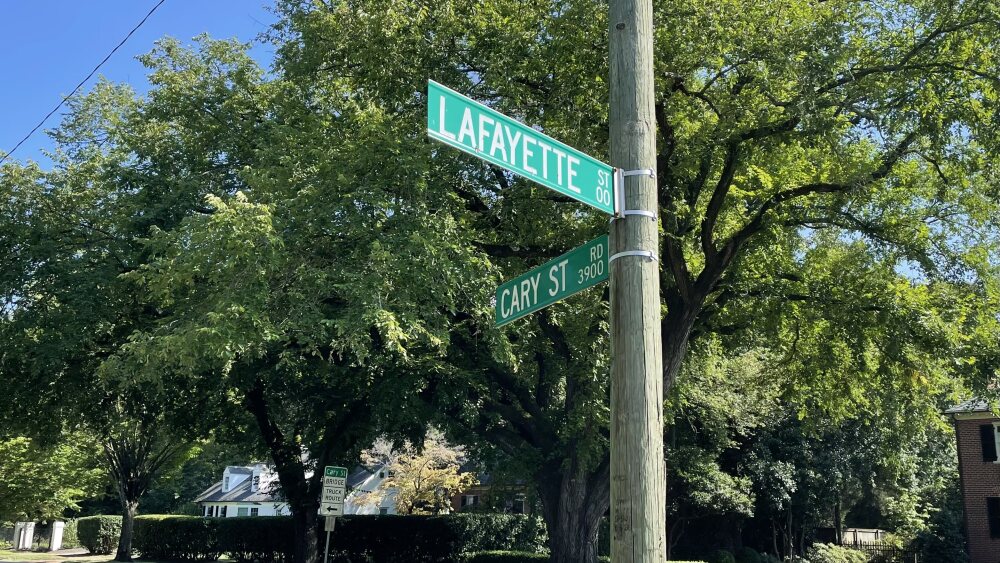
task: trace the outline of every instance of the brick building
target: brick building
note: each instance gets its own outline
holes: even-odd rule
[[[1000,563],[1000,460],[997,455],[1000,450],[1000,418],[995,417],[985,401],[971,400],[945,411],[952,417],[955,426],[967,540],[967,548],[971,563]]]

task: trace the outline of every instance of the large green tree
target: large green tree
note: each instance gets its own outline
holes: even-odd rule
[[[925,373],[932,329],[941,324],[953,359],[976,355],[969,343],[990,333],[997,191],[990,171],[996,161],[994,48],[1000,37],[995,4],[986,1],[808,2],[761,3],[722,0],[701,2],[656,1],[658,172],[665,383],[669,390],[683,363],[692,335],[756,331],[811,348],[794,348],[801,394],[825,408],[850,410],[876,387],[916,391],[937,384],[942,372]],[[447,244],[489,264],[492,282],[509,277],[604,230],[605,221],[579,205],[424,139],[426,78],[436,79],[596,156],[607,155],[607,6],[599,2],[446,2],[430,7],[417,2],[374,0],[366,2],[284,2],[278,30],[279,72],[302,91],[305,103],[333,137],[344,127],[356,132],[350,144],[324,149],[372,166],[364,173],[340,178],[306,160],[294,182],[334,193],[383,188],[391,213],[362,225],[377,232],[416,210],[428,223],[416,236],[448,230]],[[454,425],[528,461],[540,489],[556,561],[593,560],[597,522],[607,508],[606,393],[606,317],[598,290],[498,331],[492,329],[482,278],[458,265],[437,260],[428,267],[461,271],[462,309],[451,310],[452,287],[419,285],[449,319],[447,361],[414,362],[427,377],[423,395]],[[814,268],[805,254],[828,239],[855,242],[836,264]],[[965,282],[950,298],[929,290],[939,280]],[[885,363],[865,364],[866,355],[882,345],[890,352]],[[867,369],[878,378],[854,377],[858,367]],[[870,291],[896,298],[874,303]]]
[[[384,313],[383,298],[418,304],[418,300],[401,295],[384,298],[391,290],[384,281],[389,265],[375,266],[370,261],[387,254],[369,234],[341,229],[340,225],[359,224],[384,211],[382,201],[365,201],[365,195],[307,190],[288,180],[298,175],[301,136],[310,132],[299,115],[309,112],[295,90],[282,81],[267,81],[241,44],[203,39],[193,50],[166,40],[142,60],[150,67],[154,86],[135,123],[151,135],[128,140],[128,147],[148,160],[137,171],[170,169],[169,179],[184,178],[214,195],[208,196],[174,226],[152,225],[146,241],[147,260],[122,278],[158,315],[156,321],[134,331],[119,353],[102,364],[104,374],[118,381],[129,374],[197,402],[204,416],[182,420],[191,405],[174,400],[175,425],[208,430],[204,421],[255,428],[254,435],[273,462],[294,520],[296,562],[317,558],[317,517],[323,465],[350,464],[374,437],[381,404],[394,401],[396,390],[386,384],[377,358],[400,353],[400,340],[429,338],[416,324],[398,322]],[[351,174],[347,165],[334,158],[318,164],[332,174]],[[387,248],[409,242],[398,233],[388,235]],[[160,178],[138,178],[143,190],[155,189]],[[433,251],[433,241],[412,241],[413,248]],[[215,174],[224,181],[214,186],[208,183]],[[169,151],[160,150],[163,143],[178,143]]]
[[[593,561],[598,523],[608,506],[606,299],[595,289],[503,329],[492,329],[490,298],[494,284],[605,231],[606,219],[566,199],[426,139],[424,89],[432,77],[600,158],[607,153],[607,5],[591,1],[530,2],[457,0],[429,5],[403,0],[280,2],[275,77],[267,81],[239,48],[213,41],[188,51],[169,41],[148,58],[155,89],[123,119],[104,113],[116,154],[98,162],[84,151],[105,150],[103,138],[68,146],[77,164],[65,177],[89,188],[95,163],[120,191],[78,190],[82,198],[134,203],[117,229],[132,245],[155,225],[149,244],[114,271],[115,295],[148,303],[151,322],[114,325],[133,336],[129,346],[104,367],[109,374],[140,373],[151,382],[209,397],[204,409],[248,407],[279,468],[286,493],[299,491],[299,534],[306,534],[316,490],[297,454],[323,443],[355,400],[382,426],[413,430],[433,418],[462,439],[481,441],[520,463],[538,487],[556,561]],[[736,339],[767,339],[788,356],[790,387],[804,408],[844,415],[893,390],[922,406],[961,369],[992,369],[982,355],[995,341],[994,219],[998,194],[993,180],[997,7],[987,0],[881,2],[789,0],[766,4],[734,0],[678,2],[657,1],[658,176],[665,388],[670,390],[692,339],[713,333]],[[36,168],[5,168],[22,190],[44,181]],[[339,436],[361,436],[374,422],[351,417]],[[25,280],[48,279],[30,267],[16,270]],[[315,545],[304,539],[296,560],[310,558]],[[313,399],[322,387],[334,403]],[[347,442],[323,451],[350,452]],[[43,240],[66,240],[56,231]]]
[[[105,481],[105,475],[100,466],[97,451],[89,437],[81,433],[63,435],[53,444],[41,444],[27,437],[16,437],[0,440],[0,522],[10,522],[23,520],[42,520],[62,518],[67,510],[79,509],[79,502],[95,495]]]
[[[151,224],[168,227],[184,214],[184,203],[166,204],[164,199],[186,200],[178,191],[162,190],[163,183],[143,182],[144,190],[135,188],[141,176],[163,177],[136,164],[142,158],[125,143],[129,135],[142,135],[137,100],[131,89],[102,82],[89,95],[69,101],[70,111],[53,135],[56,142],[49,171],[34,164],[6,163],[0,171],[0,245],[3,249],[0,289],[5,299],[0,324],[0,374],[5,382],[5,392],[0,399],[0,428],[35,437],[56,436],[65,429],[83,429],[102,446],[105,465],[119,494],[124,522],[116,559],[131,560],[131,524],[141,497],[156,474],[185,450],[182,438],[169,430],[166,420],[172,402],[182,400],[182,395],[160,393],[162,387],[143,384],[126,372],[114,380],[101,376],[100,369],[136,329],[157,317],[120,276],[141,264],[146,250],[141,241]]]

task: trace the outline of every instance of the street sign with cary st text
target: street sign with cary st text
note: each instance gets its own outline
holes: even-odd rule
[[[508,170],[562,194],[612,215],[615,213],[614,180],[613,168],[606,164],[434,81],[428,80],[427,134],[434,139]]]
[[[323,486],[320,511],[320,514],[324,516],[336,516],[343,515],[346,487],[347,467],[327,466],[324,470]]]
[[[495,323],[498,327],[536,311],[608,279],[609,273],[609,235],[603,235],[560,256],[522,275],[499,286],[495,295]]]

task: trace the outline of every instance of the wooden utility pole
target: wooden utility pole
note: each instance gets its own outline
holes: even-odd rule
[[[623,170],[616,179],[622,183],[624,214],[612,221],[610,251],[612,361],[611,390],[611,506],[612,560],[616,563],[660,563],[666,560],[665,479],[663,444],[663,387],[657,220],[655,216],[658,210],[656,182],[652,0],[610,0],[609,34],[610,52],[610,141],[611,165]]]

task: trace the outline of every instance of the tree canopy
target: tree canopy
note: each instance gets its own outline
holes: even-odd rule
[[[598,524],[608,504],[608,352],[606,292],[595,288],[501,329],[493,328],[491,298],[494,285],[606,231],[605,216],[425,138],[425,85],[430,77],[601,159],[608,155],[606,4],[589,0],[542,2],[452,0],[429,6],[407,0],[285,1],[270,37],[278,54],[272,73],[262,72],[239,44],[202,38],[191,48],[167,39],[145,58],[153,86],[145,99],[105,84],[77,104],[56,135],[62,146],[54,170],[9,163],[2,170],[3,203],[14,219],[0,226],[0,247],[15,267],[1,273],[6,301],[0,333],[15,344],[0,355],[0,368],[33,381],[61,381],[54,393],[85,397],[90,381],[140,382],[160,391],[164,413],[223,413],[233,429],[254,427],[283,472],[282,485],[304,515],[317,502],[318,482],[304,477],[310,465],[357,453],[379,430],[416,437],[431,420],[480,453],[513,460],[537,485],[557,562],[594,560]],[[839,424],[876,413],[889,425],[937,420],[940,404],[966,389],[987,390],[997,367],[997,139],[998,7],[989,0],[825,1],[655,1],[660,252],[664,378],[668,393],[678,375],[707,368],[706,359],[767,358],[767,380],[747,386],[796,410],[779,414],[804,425],[799,447],[814,435],[810,419]],[[688,498],[746,513],[752,498],[698,496],[722,483],[732,493],[748,478],[718,467],[710,449],[686,468]],[[174,417],[193,433],[204,420]],[[47,409],[70,404],[53,396]]]
[[[15,437],[0,441],[0,522],[43,520],[62,518],[67,510],[77,510],[81,501],[95,495],[105,482],[105,475],[97,463],[98,452],[91,441],[81,434],[65,435],[55,443],[41,444],[27,437]]]

